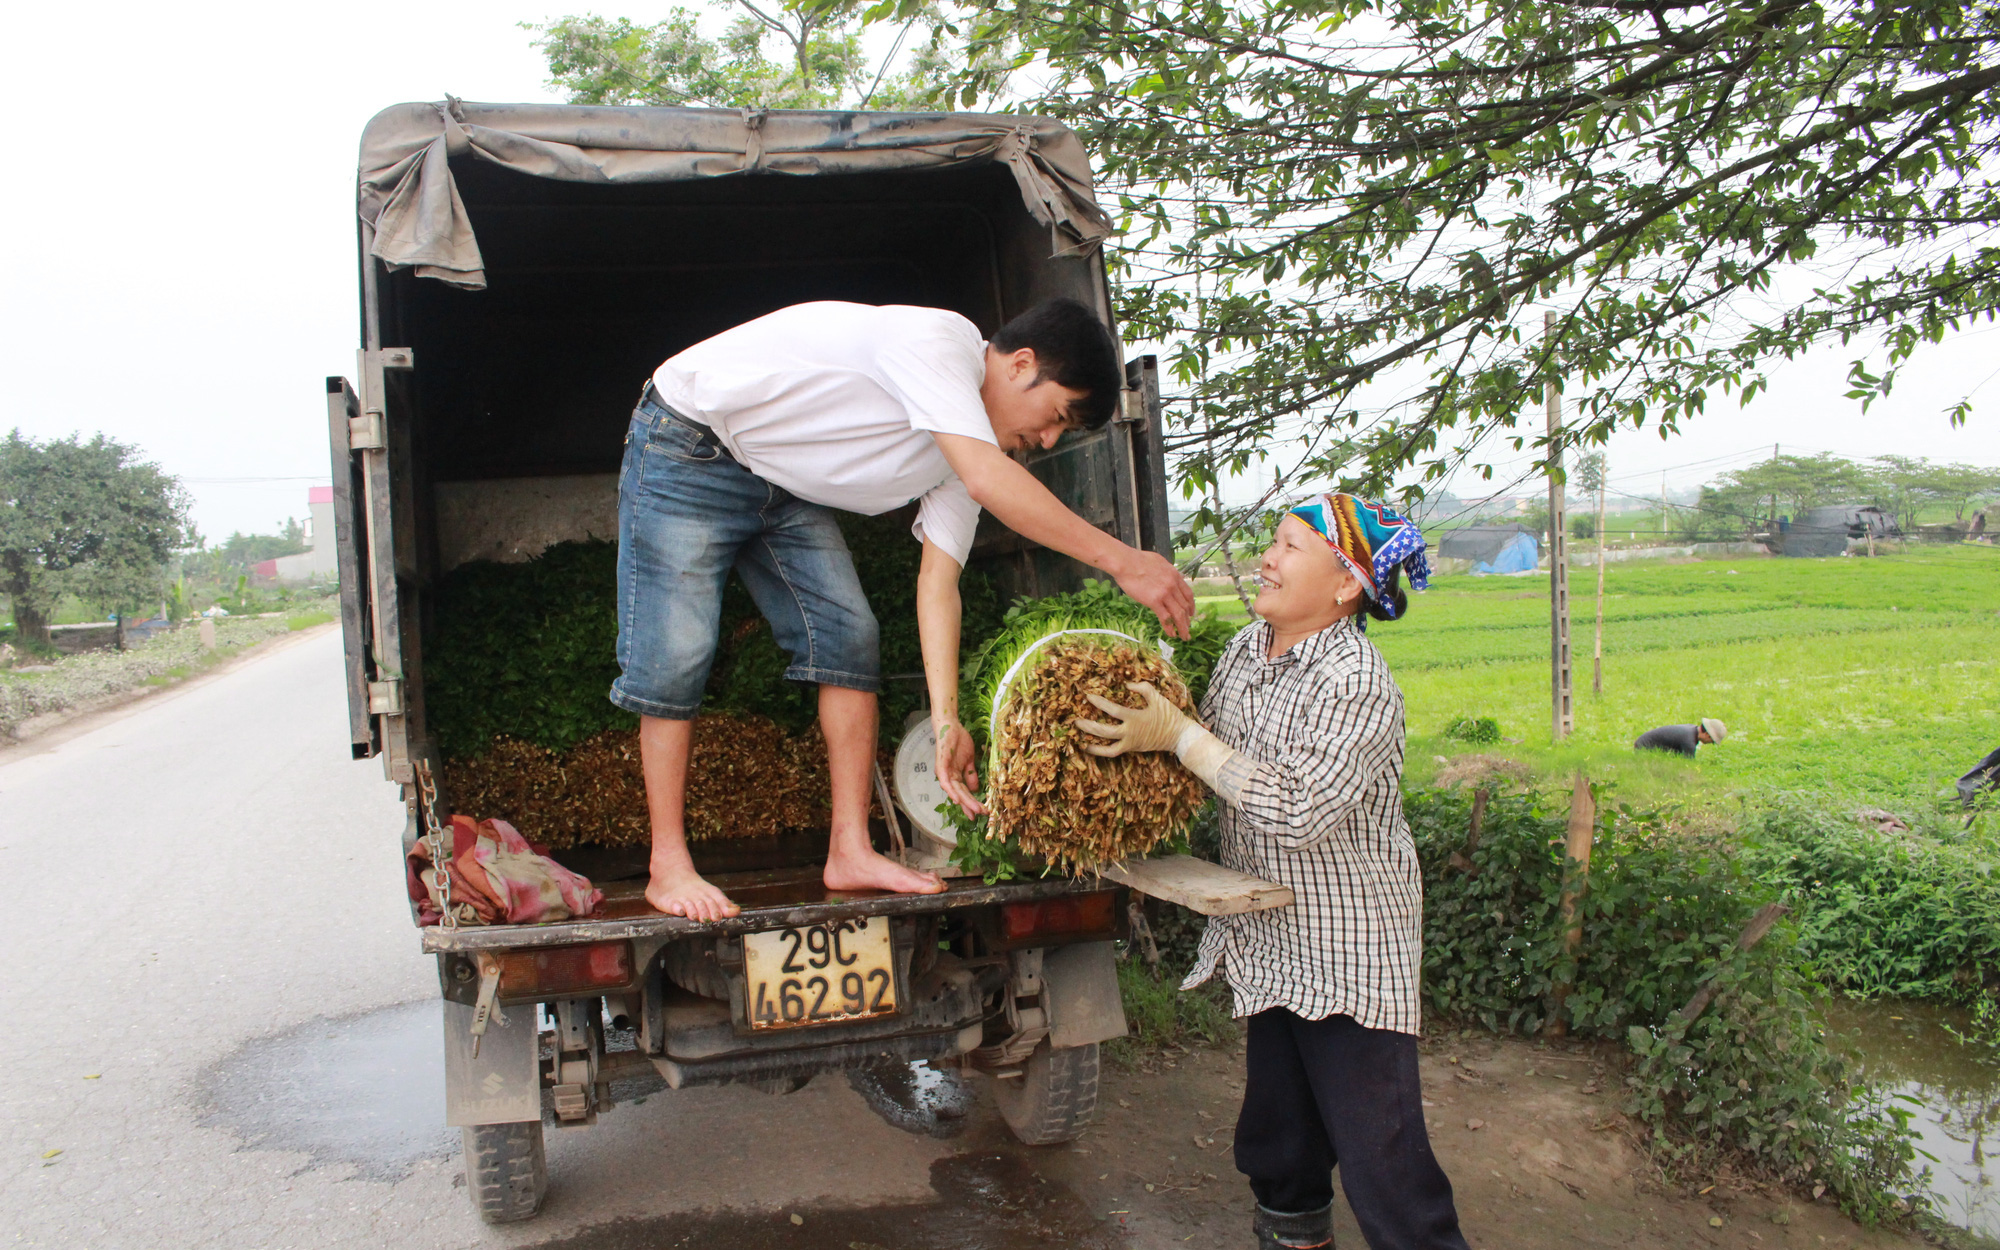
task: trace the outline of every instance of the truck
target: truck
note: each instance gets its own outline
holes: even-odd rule
[[[629,414],[650,372],[684,347],[778,307],[820,299],[949,307],[988,332],[1043,298],[1074,296],[1113,321],[1102,246],[1112,227],[1094,200],[1083,146],[1060,124],[1027,116],[477,104],[450,99],[386,108],[363,131],[357,189],[360,310],[356,377],[326,379],[345,672],[353,758],[377,758],[406,803],[405,852],[452,813],[425,698],[423,649],[442,577],[469,560],[527,560],[554,543],[616,533],[617,476]],[[743,906],[740,915],[708,924],[660,914],[644,902],[645,871],[598,867],[604,902],[586,916],[553,923],[419,926],[421,949],[435,958],[442,1001],[447,1123],[462,1128],[468,1193],[488,1223],[532,1218],[547,1191],[543,1129],[585,1127],[612,1108],[614,1086],[641,1073],[674,1089],[739,1082],[782,1094],[822,1074],[927,1063],[988,1079],[1001,1116],[1024,1144],[1071,1141],[1093,1116],[1101,1043],[1125,1034],[1112,945],[1126,924],[1124,888],[1106,879],[950,880],[942,895],[828,892],[810,837],[696,841],[696,865]],[[1083,518],[1132,545],[1170,555],[1157,362],[1143,356],[1125,363],[1128,390],[1115,421],[1025,457],[1028,468]],[[1011,597],[1075,589],[1086,570],[985,519],[971,561]],[[942,852],[883,803],[877,843],[929,867]]]

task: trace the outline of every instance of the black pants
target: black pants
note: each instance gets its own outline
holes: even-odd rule
[[[1292,1213],[1320,1210],[1333,1200],[1331,1172],[1337,1162],[1344,1192],[1368,1245],[1377,1250],[1466,1250],[1448,1180],[1432,1153],[1423,1116],[1416,1039],[1411,1035],[1363,1027],[1344,1014],[1310,1022],[1281,1007],[1257,1013],[1249,1019],[1246,1091],[1235,1137],[1235,1165],[1248,1177],[1258,1203],[1270,1211]]]

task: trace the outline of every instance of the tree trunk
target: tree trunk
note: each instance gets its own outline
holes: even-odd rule
[[[1247,616],[1253,622],[1260,619],[1252,606],[1252,599],[1247,593],[1226,537],[1221,540],[1220,546],[1233,588]]]
[[[32,650],[45,651],[51,647],[48,617],[17,595],[12,600],[13,613],[18,637]]]

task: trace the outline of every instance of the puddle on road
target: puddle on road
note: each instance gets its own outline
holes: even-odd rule
[[[972,1089],[955,1070],[941,1070],[924,1063],[902,1063],[879,1068],[851,1070],[847,1075],[848,1083],[867,1105],[892,1126],[914,1134],[946,1139],[958,1136],[965,1129],[968,1116],[976,1099]]]
[[[941,1158],[931,1166],[931,1182],[939,1197],[935,1202],[856,1209],[801,1207],[771,1212],[715,1212],[617,1220],[535,1245],[531,1250],[672,1250],[679,1247],[727,1247],[731,1250],[977,1250],[1045,1250],[1052,1245],[1077,1250],[1109,1250],[1115,1239],[1073,1193],[1038,1176],[1026,1161],[1009,1155],[978,1153]]]
[[[1933,1157],[1930,1188],[1939,1217],[1988,1236],[2000,1237],[2000,1158],[2000,1054],[1992,1048],[1961,1043],[1947,1031],[1947,1025],[1965,1032],[1969,1024],[1965,1012],[1928,1004],[1889,1001],[1863,1002],[1835,999],[1828,1012],[1828,1042],[1854,1057],[1864,1076],[1891,1091],[1915,1098],[1913,1126],[1919,1131],[1918,1147]]]
[[[224,1128],[242,1138],[246,1149],[305,1152],[318,1165],[349,1163],[367,1179],[393,1182],[404,1178],[420,1160],[448,1158],[459,1150],[459,1130],[444,1127],[444,1086],[441,1012],[436,998],[339,1018],[315,1020],[272,1037],[254,1040],[206,1070],[197,1081],[204,1126]]]

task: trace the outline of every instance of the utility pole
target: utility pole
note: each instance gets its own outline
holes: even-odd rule
[[[1562,428],[1562,394],[1560,384],[1553,376],[1556,356],[1556,314],[1550,310],[1544,317],[1545,345],[1552,376],[1545,389],[1548,456],[1551,580],[1552,738],[1559,743],[1568,737],[1573,728],[1572,682],[1568,591],[1565,487],[1562,478],[1563,462],[1560,439]]]
[[[1602,696],[1602,658],[1603,612],[1607,555],[1605,524],[1606,520],[1605,490],[1609,459],[1599,452],[1596,532],[1598,543],[1597,584],[1593,658],[1593,696]]]
[[[1777,503],[1776,482],[1773,481],[1773,491],[1770,497],[1770,521],[1767,527],[1768,532],[1775,534],[1778,526],[1777,519],[1778,515],[1776,511]],[[1774,470],[1780,454],[1780,445],[1774,442],[1772,463]]]

